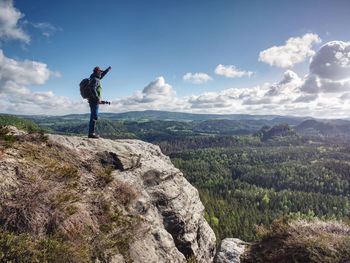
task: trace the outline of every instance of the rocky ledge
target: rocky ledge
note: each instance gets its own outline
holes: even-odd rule
[[[56,237],[63,243],[62,247],[71,252],[70,262],[187,262],[191,260],[201,262],[212,262],[215,254],[215,235],[203,217],[204,208],[199,198],[198,191],[188,183],[181,172],[173,166],[169,158],[161,153],[159,147],[139,140],[125,140],[91,139],[79,137],[55,135],[33,135],[20,133],[11,128],[15,140],[10,147],[3,148],[0,158],[0,223],[2,233],[12,233],[18,236],[27,234],[39,240],[45,236]],[[71,251],[79,247],[80,251]]]

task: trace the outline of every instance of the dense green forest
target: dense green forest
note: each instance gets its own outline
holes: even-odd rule
[[[350,218],[350,203],[348,198],[350,191],[350,146],[329,145],[310,142],[300,145],[279,146],[275,144],[269,144],[255,145],[255,138],[251,137],[252,145],[238,144],[232,147],[226,147],[205,149],[175,153],[170,154],[173,163],[182,171],[187,179],[199,190],[201,198],[206,208],[206,217],[219,239],[227,237],[236,237],[249,241],[256,239],[254,225],[262,225],[269,226],[274,220],[286,215],[310,217],[316,216],[325,219],[340,218]]]
[[[350,204],[349,200],[350,188],[350,145],[347,141],[327,140],[322,137],[307,137],[299,135],[287,125],[283,124],[272,127],[265,126],[253,135],[202,137],[192,138],[188,140],[180,139],[179,143],[174,139],[168,142],[163,142],[159,145],[169,153],[173,163],[182,171],[187,179],[199,190],[201,198],[206,208],[206,218],[214,230],[219,241],[226,237],[237,237],[247,241],[257,240],[255,225],[269,226],[274,220],[286,215],[296,218],[310,218],[318,217],[325,220],[332,219],[342,219],[348,222],[350,215]],[[213,147],[208,148],[202,147],[204,138],[212,142]],[[184,151],[179,150],[178,143]],[[221,144],[220,139],[226,142]]]
[[[349,222],[350,214],[350,142],[346,135],[348,122],[339,120],[326,123],[315,121],[305,121],[292,127],[287,124],[270,125],[269,120],[221,120],[165,121],[159,120],[141,121],[100,119],[97,128],[102,137],[114,139],[131,138],[140,139],[158,144],[164,153],[169,155],[174,165],[182,171],[184,175],[199,191],[201,199],[206,208],[205,217],[214,230],[219,241],[226,237],[236,237],[246,241],[257,240],[255,225],[263,225],[267,227],[276,219],[289,215],[295,218],[302,218],[342,219]],[[49,117],[27,118],[37,123],[27,122],[32,125],[40,125],[50,132],[66,134],[85,135],[89,116],[79,119],[75,116],[64,116],[62,117]],[[14,117],[7,116],[7,121],[16,122]]]

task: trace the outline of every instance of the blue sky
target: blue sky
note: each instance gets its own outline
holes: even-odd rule
[[[78,84],[81,79],[90,75],[93,68],[98,65],[104,68],[112,65],[112,69],[102,81],[104,99],[112,101],[111,106],[101,106],[101,111],[112,112],[153,109],[201,113],[229,113],[272,114],[326,117],[349,117],[350,83],[350,32],[347,27],[350,23],[350,2],[346,0],[279,0],[256,1],[224,0],[198,0],[94,1],[0,0],[0,105],[2,113],[31,114],[49,114],[56,115],[89,112],[87,103],[80,98]]]

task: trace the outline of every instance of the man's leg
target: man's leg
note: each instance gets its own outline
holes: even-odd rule
[[[89,126],[89,136],[93,135],[95,134],[95,130],[96,124],[98,117],[98,113],[99,105],[94,103],[95,104],[90,104],[90,108],[91,112]]]

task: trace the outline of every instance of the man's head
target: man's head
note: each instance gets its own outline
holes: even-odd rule
[[[96,66],[93,71],[93,72],[99,76],[101,75],[102,71],[102,69],[100,67]]]

